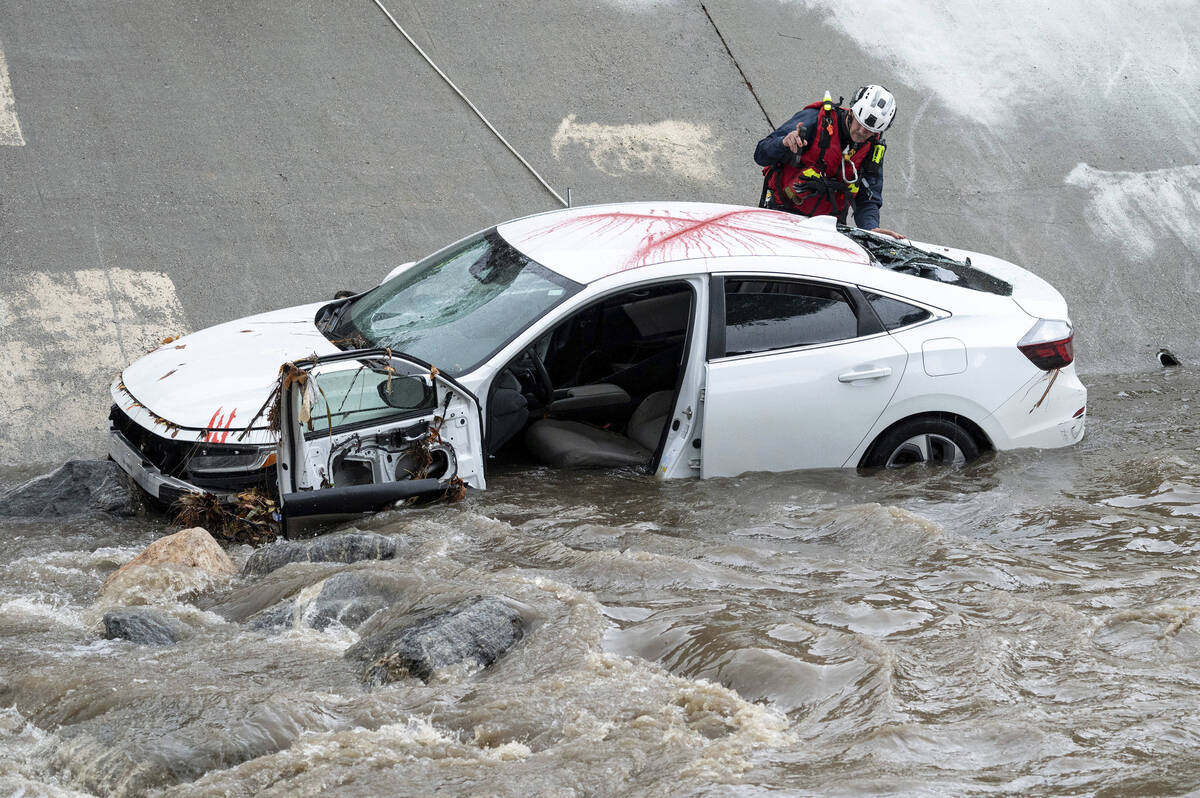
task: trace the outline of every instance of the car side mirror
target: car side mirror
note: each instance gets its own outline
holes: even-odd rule
[[[433,387],[420,377],[414,376],[405,376],[382,380],[378,383],[377,390],[382,400],[387,406],[398,409],[416,409],[426,407],[436,403],[430,401]]]

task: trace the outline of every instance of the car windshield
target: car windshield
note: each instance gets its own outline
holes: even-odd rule
[[[349,342],[352,346],[388,348],[423,360],[454,376],[469,372],[515,337],[518,333],[563,300],[580,290],[582,286],[541,266],[511,246],[493,229],[423,260],[350,304],[327,333],[335,341]]]

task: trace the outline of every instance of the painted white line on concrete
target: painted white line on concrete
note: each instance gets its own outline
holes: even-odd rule
[[[166,274],[113,268],[57,273],[37,272],[18,276],[0,292],[0,407],[4,408],[5,422],[0,429],[0,463],[54,463],[68,458],[104,456],[103,441],[110,398],[107,387],[128,361],[155,346],[165,337],[186,332],[185,316],[170,278]]]
[[[1065,178],[1066,184],[1084,188],[1092,194],[1084,215],[1093,232],[1125,250],[1128,255],[1138,260],[1150,260],[1154,255],[1160,241],[1177,239],[1200,256],[1200,166],[1194,165],[1143,172],[1104,171],[1080,162]]]
[[[16,114],[14,98],[9,77],[7,64],[2,50],[0,50],[0,145],[21,146],[25,144]]]
[[[680,177],[701,182],[715,182],[719,177],[716,161],[719,144],[714,143],[711,128],[706,125],[670,120],[647,124],[605,125],[597,123],[580,123],[573,114],[563,119],[551,142],[554,158],[560,159],[562,150],[570,145],[581,145],[597,169],[611,176],[623,176],[636,173],[671,172]]]

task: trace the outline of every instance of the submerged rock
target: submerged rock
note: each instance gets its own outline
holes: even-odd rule
[[[148,609],[124,609],[107,612],[104,617],[105,639],[124,639],[135,643],[149,645],[168,645],[174,643],[187,636],[188,629],[186,625],[163,613]]]
[[[399,580],[386,574],[372,573],[368,571],[347,571],[335,575],[326,580],[319,594],[303,612],[304,623],[320,631],[335,622],[354,630],[376,613],[391,606],[404,595],[406,586]]]
[[[409,592],[410,586],[402,579],[394,575],[369,571],[352,570],[338,573],[315,585],[320,591],[309,599],[298,598],[294,601],[282,601],[263,610],[251,617],[248,622],[252,628],[268,630],[291,625],[298,620],[300,624],[322,631],[335,622],[354,630],[378,612],[392,606]]]
[[[265,546],[254,552],[244,566],[243,573],[247,575],[264,575],[293,562],[333,562],[350,563],[371,559],[380,560],[393,559],[396,551],[396,542],[389,537],[373,533],[351,533],[328,536],[305,542],[283,541]]]
[[[500,597],[474,597],[453,609],[440,611],[419,619],[408,618],[364,638],[347,650],[344,657],[365,662],[363,681],[372,684],[386,684],[410,675],[427,682],[436,670],[468,661],[484,668],[493,663],[524,636],[524,622],[520,613]]]
[[[292,625],[295,612],[295,603],[291,601],[282,601],[251,616],[247,621],[250,628],[264,631],[273,630]]]
[[[136,492],[128,477],[115,462],[104,460],[72,460],[50,473],[38,477],[10,491],[0,499],[0,517],[58,518],[98,511],[120,516],[129,516],[135,514],[137,503]]]

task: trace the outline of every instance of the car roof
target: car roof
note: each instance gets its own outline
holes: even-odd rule
[[[505,240],[539,263],[579,283],[587,284],[617,273],[672,261],[748,256],[801,257],[868,266],[870,260],[864,250],[837,231],[832,217],[806,218],[767,209],[730,205],[665,201],[629,203],[576,207],[532,216],[499,225],[498,231]]]

